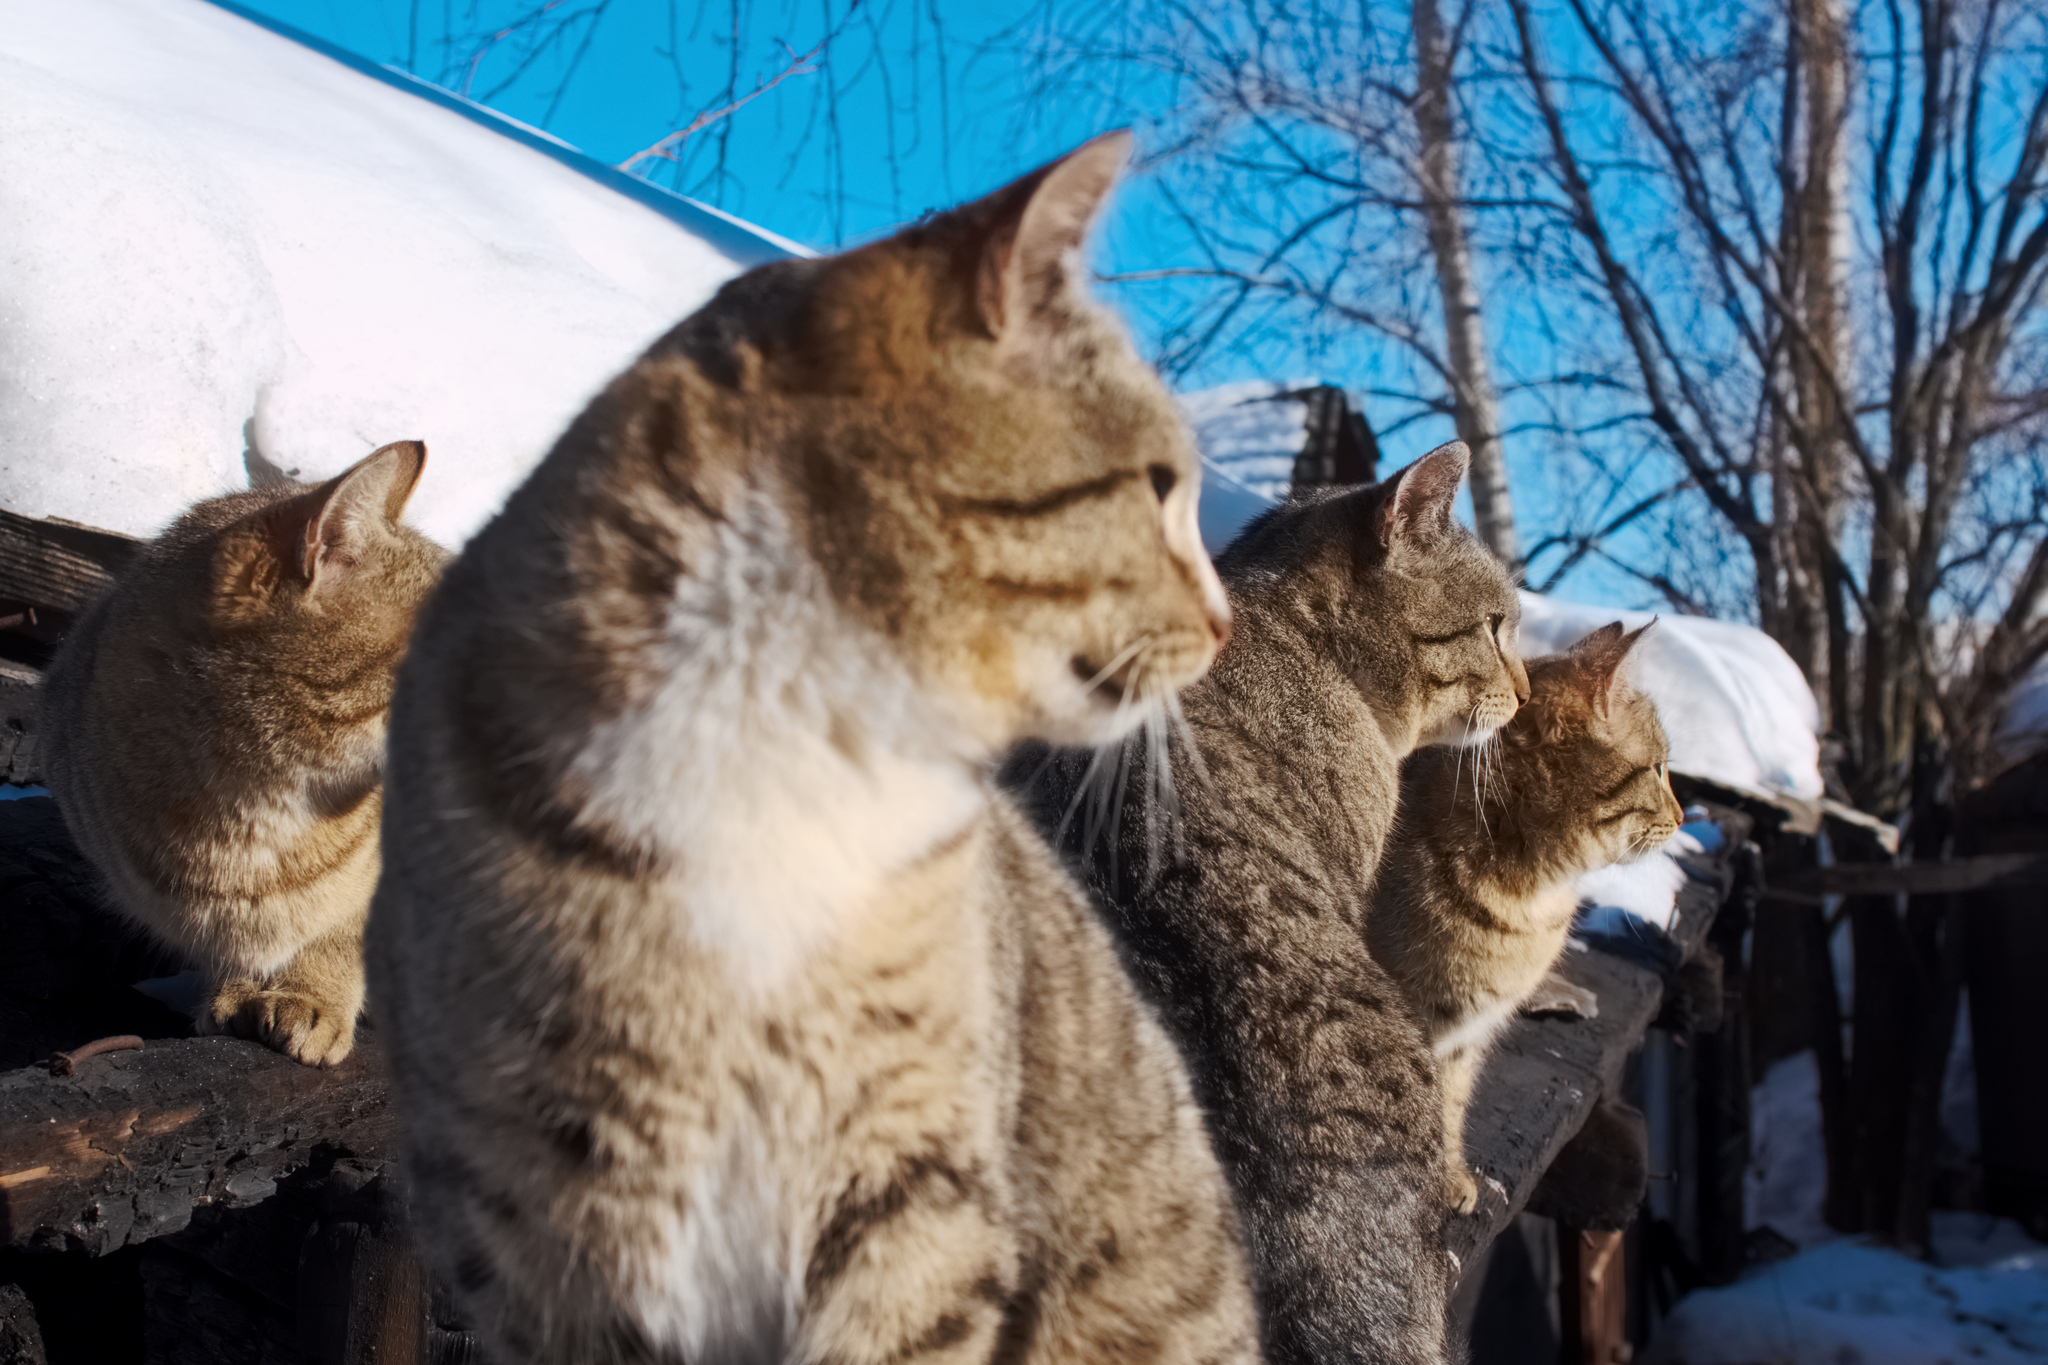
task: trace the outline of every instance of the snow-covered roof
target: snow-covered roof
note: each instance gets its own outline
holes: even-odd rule
[[[1229,384],[1178,396],[1178,403],[1193,432],[1203,465],[1203,484],[1198,508],[1202,538],[1212,554],[1221,550],[1250,519],[1289,494],[1296,460],[1306,443],[1307,404],[1292,394],[1311,386],[1313,381],[1283,384],[1255,381]]]
[[[193,500],[243,487],[262,464],[320,479],[390,439],[423,438],[431,455],[409,519],[445,543],[459,544],[485,520],[601,384],[735,273],[802,248],[602,165],[553,138],[407,77],[203,0],[0,0],[0,507],[150,535]]]

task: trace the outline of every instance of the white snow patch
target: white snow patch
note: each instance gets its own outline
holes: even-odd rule
[[[1887,1249],[1838,1240],[1763,1267],[1730,1287],[1696,1291],[1679,1302],[1642,1359],[1660,1365],[1937,1365],[2015,1365],[2048,1361],[2048,1249],[2037,1245],[1986,1265],[1941,1268]]]
[[[1220,552],[1241,532],[1245,525],[1274,504],[1271,500],[1246,488],[1230,475],[1204,458],[1202,462],[1202,482],[1198,505],[1198,524],[1203,545],[1212,556]]]
[[[1579,932],[1621,936],[1638,931],[1627,922],[1632,919],[1646,923],[1665,933],[1670,929],[1678,890],[1685,884],[1686,874],[1676,860],[1661,850],[1633,862],[1613,865],[1582,875],[1577,884],[1579,902],[1587,907],[1578,918]]]
[[[1744,1186],[1744,1227],[1768,1227],[1800,1247],[1810,1247],[1835,1237],[1822,1217],[1827,1174],[1816,1058],[1810,1049],[1773,1063],[1751,1095],[1751,1155]]]
[[[201,0],[0,0],[7,41],[0,63],[0,320],[0,506],[148,536],[194,500],[247,486],[260,461],[310,480],[328,477],[384,441],[419,437],[431,448],[425,479],[412,505],[418,527],[457,545],[489,516],[599,387],[739,270],[801,249],[604,167],[553,139],[402,76],[294,40]]]
[[[1754,627],[1695,617],[1664,616],[1636,648],[1630,664],[1629,679],[1655,701],[1670,744],[1673,769],[1734,788],[1813,800],[1824,794],[1818,766],[1818,708],[1802,673],[1779,645]],[[1520,646],[1525,657],[1560,652],[1596,628],[1619,619],[1629,630],[1650,622],[1653,614],[1577,604],[1523,592]]]

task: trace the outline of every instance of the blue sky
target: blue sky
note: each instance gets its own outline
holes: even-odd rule
[[[857,241],[995,186],[1100,131],[1100,110],[1079,107],[1033,108],[1018,97],[1026,75],[1000,38],[1036,10],[1038,1],[861,0],[848,20],[845,0],[808,4],[681,0],[566,0],[536,23],[487,43],[542,0],[241,0],[253,9],[378,61],[400,66],[538,126],[615,165],[722,101],[729,78],[745,94],[830,38],[808,73],[795,75],[690,140],[687,164],[661,168],[660,181],[808,244],[826,248]],[[559,30],[559,40],[536,54],[527,45],[545,26]]]
[[[250,8],[366,57],[411,71],[561,137],[615,165],[724,102],[728,83],[743,94],[773,80],[825,40],[822,54],[739,110],[689,138],[680,162],[657,163],[652,178],[807,244],[826,249],[871,238],[921,214],[986,192],[1122,120],[1124,111],[1164,106],[1169,92],[1147,90],[1127,67],[1064,70],[1057,99],[1036,94],[1033,67],[1019,55],[1048,0],[616,0],[240,0]],[[1256,356],[1241,346],[1216,349],[1179,379],[1188,388],[1249,378],[1319,378],[1357,390],[1400,385],[1383,371],[1406,360],[1362,336],[1330,346],[1268,330]],[[1129,182],[1098,242],[1098,266],[1107,272],[1191,264],[1190,248],[1152,182]],[[1583,486],[1564,486],[1537,444],[1510,442],[1508,454],[1525,544],[1554,516],[1558,496],[1577,497]],[[1148,348],[1156,338],[1155,315],[1193,285],[1170,282],[1109,290]],[[1652,600],[1628,578],[1590,563],[1570,579],[1567,594],[1637,606]],[[1383,443],[1387,459],[1396,466],[1454,435],[1448,417],[1425,413]],[[1390,409],[1368,404],[1374,425],[1386,431]],[[518,23],[545,5],[540,23]]]

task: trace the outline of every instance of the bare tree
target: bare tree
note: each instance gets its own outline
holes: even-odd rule
[[[1415,171],[1437,276],[1448,372],[1458,434],[1472,452],[1470,487],[1477,533],[1512,570],[1521,567],[1502,443],[1499,402],[1491,374],[1490,349],[1472,266],[1453,112],[1455,40],[1443,27],[1437,0],[1410,0],[1416,83],[1412,106],[1418,137]]]
[[[1448,416],[1474,453],[1473,496],[1479,531],[1506,561],[1520,564],[1503,450],[1505,436],[1459,158],[1459,23],[1444,26],[1434,0],[1406,8],[1284,0],[1143,0],[1129,7],[1088,9],[1031,30],[1034,58],[1062,99],[1080,95],[1107,70],[1134,70],[1125,113],[1151,125],[1150,171],[1172,215],[1183,263],[1114,277],[1152,290],[1133,298],[1152,315],[1162,369],[1186,377],[1226,357],[1292,364],[1318,359],[1365,393],[1381,433]]]
[[[1532,136],[1502,118],[1492,148],[1529,186],[1526,241],[1590,300],[1638,408],[1630,422],[1684,474],[1671,516],[1700,505],[1746,554],[1758,620],[1807,668],[1843,746],[1842,776],[1857,803],[1903,821],[1911,857],[1944,857],[1948,801],[1992,766],[1991,730],[2010,683],[2048,651],[2045,439],[2048,435],[2048,176],[2048,15],[1995,0],[1891,0],[1852,15],[1835,0],[1766,0],[1707,26],[1663,0],[1574,0],[1541,15],[1530,0],[1506,0],[1514,28],[1497,50],[1523,77],[1514,95]],[[1829,1083],[1830,1221],[1925,1245],[1935,1100],[1955,1014],[1955,945],[1946,905],[1851,900],[1856,983],[1853,1058]]]
[[[1889,4],[1884,60],[1856,62],[1835,0],[1756,9],[1738,33],[1689,36],[1683,17],[1644,0],[1567,0],[1584,66],[1568,73],[1577,103],[1565,104],[1531,0],[1508,0],[1528,110],[1541,137],[1501,152],[1520,157],[1535,202],[1572,232],[1548,241],[1553,266],[1585,281],[1623,350],[1640,426],[1670,453],[1699,497],[1749,553],[1760,621],[1826,679],[1851,791],[1869,808],[1900,815],[1933,798],[1946,761],[1916,775],[1916,752],[1944,740],[1943,700],[1989,695],[1982,669],[2009,675],[2048,648],[2038,575],[2020,571],[2040,541],[2040,521],[1978,516],[1968,497],[2018,457],[2036,485],[2048,395],[2040,301],[2048,270],[2048,78],[2015,62],[1999,74],[2030,79],[2006,110],[1987,110],[1986,69],[2006,53],[2040,52],[2042,14],[1927,0],[1911,35],[1900,2]],[[1849,72],[1867,72],[1866,202],[1856,216],[1877,247],[1849,260]],[[1975,609],[1996,612],[2004,633],[1945,677],[1934,633],[1945,618],[1970,637],[1982,633],[1956,617],[1964,577],[1976,580]],[[1619,126],[1619,145],[1592,148],[1586,128]],[[1889,345],[1849,346],[1850,334],[1888,338]],[[1694,312],[1684,284],[1712,303]]]

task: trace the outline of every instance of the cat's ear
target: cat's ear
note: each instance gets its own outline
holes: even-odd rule
[[[1069,286],[1088,233],[1129,161],[1133,139],[1128,129],[1099,136],[990,197],[998,206],[978,245],[981,254],[977,276],[977,304],[989,334],[1006,347],[1026,345],[1048,304]]]
[[[304,518],[296,544],[296,566],[311,591],[317,591],[356,563],[370,539],[396,525],[421,475],[426,457],[426,446],[420,441],[399,441],[380,448],[296,503],[295,513]]]
[[[1603,719],[1608,717],[1621,680],[1623,667],[1638,641],[1657,621],[1653,619],[1633,632],[1626,632],[1621,622],[1612,622],[1588,634],[1570,647],[1569,654],[1579,666],[1579,677],[1588,702]]]
[[[1393,476],[1391,493],[1377,504],[1375,529],[1381,546],[1390,550],[1402,543],[1426,544],[1451,531],[1453,524],[1453,505],[1471,461],[1467,446],[1455,440],[1430,452]]]

